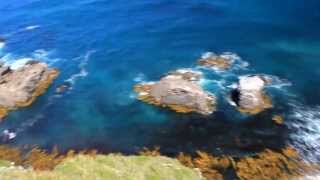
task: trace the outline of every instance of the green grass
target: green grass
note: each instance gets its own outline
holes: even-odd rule
[[[200,173],[192,169],[186,167],[182,165],[176,160],[165,157],[130,156],[112,155],[98,155],[94,157],[83,155],[79,155],[73,158],[67,159],[60,164],[52,171],[35,171],[31,169],[12,168],[2,169],[0,171],[0,179],[9,180],[13,179],[26,180],[74,180],[128,180],[197,180],[202,179]],[[2,162],[0,161],[0,167]]]

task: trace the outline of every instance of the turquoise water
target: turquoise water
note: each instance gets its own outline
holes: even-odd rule
[[[46,94],[42,96],[30,107],[13,112],[0,125],[0,130],[8,129],[17,132],[17,137],[8,143],[15,146],[31,145],[36,144],[43,148],[51,149],[55,145],[64,150],[69,148],[80,149],[96,148],[102,152],[117,151],[128,153],[136,152],[143,147],[161,146],[163,153],[174,154],[180,151],[193,152],[198,149],[220,153],[243,153],[260,150],[267,147],[276,149],[288,144],[296,146],[309,160],[318,161],[320,130],[318,126],[320,122],[320,67],[320,2],[316,0],[302,1],[295,0],[271,1],[201,0],[182,1],[178,0],[141,1],[71,0],[67,1],[31,0],[0,1],[0,36],[6,39],[5,45],[0,51],[0,58],[8,64],[28,58],[39,59],[60,70],[61,74]],[[209,51],[218,53],[231,52],[238,55],[237,66],[229,71],[222,73],[201,69],[205,73],[204,88],[217,95],[219,100],[218,111],[207,118],[196,114],[183,115],[136,101],[132,89],[133,85],[142,81],[155,81],[168,71],[183,67],[197,69],[196,60],[204,53]],[[256,73],[267,74],[279,83],[266,88],[274,103],[274,108],[256,116],[246,116],[239,113],[228,103],[226,97],[230,90],[229,86],[236,82],[239,75]],[[276,126],[270,120],[273,114],[282,114],[287,122],[282,126]],[[68,84],[71,88],[63,94],[55,94],[55,88],[62,84]],[[240,139],[241,145],[234,142]]]

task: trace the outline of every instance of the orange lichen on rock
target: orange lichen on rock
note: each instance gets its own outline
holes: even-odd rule
[[[275,115],[272,117],[272,121],[279,125],[283,124],[284,120],[282,116],[278,115]]]
[[[8,113],[8,109],[3,107],[0,107],[0,121],[5,117],[6,117]]]

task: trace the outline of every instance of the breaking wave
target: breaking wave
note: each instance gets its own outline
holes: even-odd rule
[[[5,42],[0,42],[0,50],[5,46]]]
[[[300,151],[303,156],[304,154],[305,159],[311,162],[320,162],[320,125],[319,127],[320,121],[320,106],[310,107],[295,103],[289,104],[294,108],[289,117],[293,121],[287,124],[287,126],[296,133],[292,133],[291,138],[293,141],[293,145]]]
[[[6,53],[2,58],[1,56],[1,61],[5,63],[5,65],[10,66],[10,68],[15,69],[17,69],[21,67],[27,62],[33,60],[39,60],[43,62],[44,62],[50,66],[51,66],[62,59],[57,58],[53,58],[53,50],[49,50],[49,51],[42,49],[38,49],[31,53],[31,55],[27,56],[21,56],[10,53]]]

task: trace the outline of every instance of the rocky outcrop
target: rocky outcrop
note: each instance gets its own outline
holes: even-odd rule
[[[195,82],[201,78],[201,73],[189,70],[184,69],[171,72],[162,78],[158,82],[144,83],[136,85],[134,89],[138,94],[138,99],[147,103],[159,106],[165,107],[169,107],[177,112],[184,113],[195,112],[200,113],[206,115],[211,114],[215,109],[216,100],[214,96],[209,93],[205,91]]]
[[[227,70],[232,65],[233,61],[229,56],[221,55],[217,55],[213,53],[209,52],[208,52],[203,55],[202,56],[198,61],[198,65],[210,68],[217,70]]]
[[[266,94],[263,89],[264,89],[266,82],[262,76],[254,75],[250,76],[244,76],[240,77],[239,81],[235,89],[232,91],[231,98],[238,108],[240,112],[243,112],[251,114],[255,114],[259,113],[264,110],[272,107],[272,104],[270,99]]]
[[[0,117],[1,119],[7,115],[8,111],[16,109],[16,108],[29,106],[31,103],[35,101],[36,97],[40,95],[45,92],[45,91],[56,77],[58,76],[58,71],[54,69],[50,69],[45,63],[34,61],[30,61],[23,66],[15,70],[9,69],[11,68],[2,64],[0,67]]]

